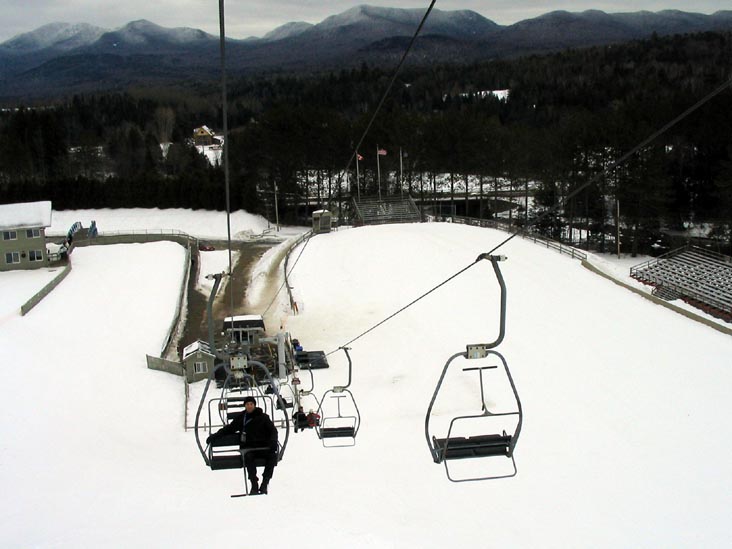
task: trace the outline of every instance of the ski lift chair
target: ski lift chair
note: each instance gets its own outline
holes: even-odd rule
[[[240,434],[225,435],[213,441],[204,449],[201,443],[199,433],[201,427],[199,423],[202,408],[209,388],[218,368],[226,368],[224,363],[217,368],[211,371],[197,411],[194,429],[199,450],[205,462],[212,470],[216,470],[244,468],[244,458],[248,452],[268,450],[268,447],[256,448],[240,448]],[[227,423],[233,419],[237,413],[244,413],[236,410],[243,406],[244,395],[211,399],[208,404],[208,413],[209,419],[207,431],[210,436],[212,431],[213,419],[216,414],[223,422]],[[273,411],[275,407],[273,396],[279,401],[283,400],[265,365],[255,361],[248,362],[263,371],[265,376],[273,390],[273,395],[263,395],[257,386],[249,389],[255,393],[247,396],[253,396],[258,403],[262,403]],[[285,436],[284,441],[278,441],[278,449],[277,462],[282,461],[289,437],[289,422],[285,422]],[[232,495],[236,497],[247,495],[249,490],[248,479],[245,470],[244,475],[245,493]],[[265,466],[266,462],[265,458],[256,457],[254,462],[257,467]],[[285,403],[280,403],[283,408]]]
[[[315,425],[316,432],[325,447],[334,447],[353,446],[360,426],[360,414],[355,399],[349,389],[352,375],[352,362],[347,347],[342,347],[348,359],[349,367],[348,383],[344,386],[336,386],[326,391],[320,401],[320,405],[317,412],[320,417],[320,423]],[[325,414],[324,406],[329,395],[331,399],[335,399],[337,404],[337,415]],[[352,405],[353,413],[349,415],[343,415],[341,405],[341,399],[345,399]],[[329,405],[328,410],[332,409]]]
[[[490,259],[501,290],[500,331],[497,340],[488,344],[468,345],[466,352],[458,353],[449,358],[444,367],[430,402],[425,419],[425,436],[433,461],[438,464],[443,463],[449,480],[456,482],[484,480],[511,477],[516,475],[517,471],[513,454],[522,426],[522,406],[506,360],[500,353],[494,350],[503,340],[505,332],[506,292],[505,284],[498,262],[506,259],[504,256],[495,256],[483,254],[477,260]],[[454,359],[461,357],[468,359],[480,359],[495,355],[500,361],[513,393],[516,409],[506,412],[491,412],[486,405],[483,384],[484,372],[498,366],[485,366],[473,368],[465,368],[464,371],[479,371],[482,409],[479,413],[459,416],[451,420],[447,433],[444,437],[438,437],[432,434],[430,427],[431,412],[447,371]],[[511,460],[512,472],[499,474],[489,472],[476,476],[464,478],[454,478],[447,463],[456,460],[479,459],[494,457],[505,457]],[[475,420],[481,420],[507,416],[516,416],[515,428],[509,435],[505,429],[498,433],[492,432],[464,437],[452,435],[457,424]]]

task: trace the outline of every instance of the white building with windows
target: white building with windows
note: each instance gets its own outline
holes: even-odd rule
[[[0,271],[4,271],[45,267],[48,263],[45,238],[45,229],[51,225],[52,213],[52,206],[50,201],[35,202],[0,205]]]

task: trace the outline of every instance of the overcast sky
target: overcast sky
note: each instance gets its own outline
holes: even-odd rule
[[[0,0],[0,42],[52,22],[85,23],[111,29],[120,27],[131,21],[145,19],[166,27],[189,27],[198,28],[213,34],[218,34],[218,0],[126,0],[122,2],[105,0]],[[347,0],[227,0],[226,5],[226,18],[227,36],[238,38],[262,35],[287,22],[298,21],[317,23],[328,17],[360,4],[406,8],[427,8],[429,0],[371,0],[367,1]],[[470,9],[502,25],[510,24],[555,10],[580,11],[587,9],[597,9],[611,13],[643,10],[656,11],[667,9],[675,9],[709,14],[719,10],[730,9],[730,1],[714,0],[702,0],[694,2],[687,0],[612,0],[539,1],[525,0],[438,0],[435,7],[442,10]]]

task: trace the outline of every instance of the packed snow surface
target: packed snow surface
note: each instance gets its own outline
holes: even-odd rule
[[[301,547],[729,547],[732,540],[728,511],[732,507],[731,338],[652,303],[582,268],[579,262],[517,238],[499,249],[509,259],[501,265],[508,289],[507,335],[498,350],[506,357],[523,404],[524,423],[516,451],[517,477],[474,483],[449,483],[442,466],[432,463],[425,438],[425,413],[445,361],[468,344],[494,341],[498,330],[498,289],[490,263],[484,260],[363,337],[356,337],[475,260],[505,238],[505,232],[437,223],[367,227],[318,235],[294,251],[298,258],[290,277],[302,314],[288,318],[286,328],[308,348],[329,351],[330,370],[315,371],[316,395],[347,381],[346,359],[338,347],[350,342],[354,368],[351,388],[363,418],[355,447],[325,449],[312,431],[290,435],[284,459],[276,469],[269,496],[229,499],[242,490],[242,471],[208,471],[196,447],[192,431],[185,432],[184,385],[180,378],[146,369],[145,353],[158,353],[173,315],[184,268],[184,250],[174,243],[99,246],[76,249],[71,274],[27,316],[10,315],[0,327],[4,374],[2,386],[0,547],[209,547],[229,545]],[[481,409],[477,374],[461,369],[493,361],[459,361],[446,377],[446,398],[438,398],[432,425],[442,430],[455,414]],[[512,404],[501,370],[488,370],[485,402],[492,411]],[[21,284],[0,272],[0,303],[6,311]],[[471,465],[486,470],[505,467],[506,457],[477,460]],[[181,211],[175,228],[195,225],[198,213]],[[89,212],[88,219],[102,219],[100,212]]]

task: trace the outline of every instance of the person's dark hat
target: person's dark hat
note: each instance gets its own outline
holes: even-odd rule
[[[244,398],[243,403],[245,404],[249,402],[256,404],[256,400],[255,398],[251,396],[248,396]]]

